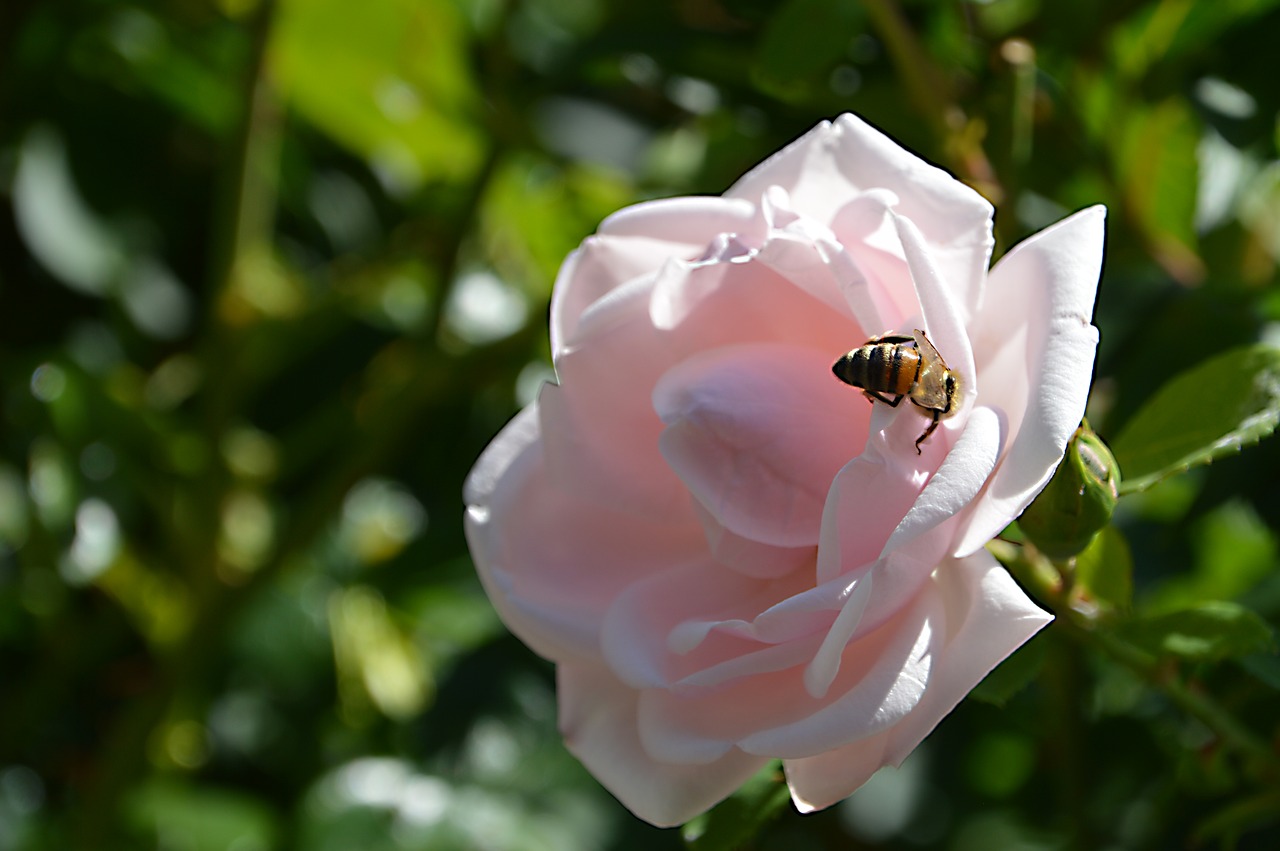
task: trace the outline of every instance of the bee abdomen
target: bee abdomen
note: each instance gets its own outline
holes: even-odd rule
[[[850,385],[872,391],[900,395],[908,394],[916,380],[920,366],[919,356],[915,349],[898,343],[877,342],[866,344],[847,353],[834,363],[833,371],[837,378]]]

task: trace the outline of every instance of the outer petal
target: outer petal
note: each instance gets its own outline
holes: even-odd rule
[[[557,670],[560,727],[567,746],[589,771],[634,814],[656,826],[669,827],[682,824],[729,795],[766,764],[767,760],[732,750],[713,763],[697,765],[678,765],[654,761],[640,744],[636,714],[638,693],[617,681],[604,667],[561,664]]]
[[[961,556],[975,551],[1021,513],[1048,480],[1064,452],[1065,445],[1084,413],[1099,333],[1090,321],[1103,254],[1105,208],[1091,207],[1020,243],[993,268],[987,297],[974,335],[977,370],[983,383],[983,403],[1002,409],[1008,417],[1011,443],[993,477],[971,512],[955,553]]]
[[[825,122],[745,175],[725,195],[756,201],[772,185],[779,185],[790,191],[797,212],[830,224],[839,208],[860,193],[879,188],[888,190],[898,196],[897,212],[913,221],[934,249],[939,263],[959,270],[952,283],[967,314],[976,311],[993,241],[991,224],[994,210],[985,199],[943,170],[928,164],[858,117],[844,114],[832,124]]]
[[[825,695],[811,696],[804,682],[804,671],[792,652],[798,648],[812,657],[818,636],[800,637],[759,656],[760,670],[739,678],[722,682],[714,689],[648,690],[641,699],[639,717],[642,740],[649,752],[668,762],[703,761],[731,751],[734,745],[744,751],[770,757],[795,758],[811,756],[882,731],[910,713],[929,681],[935,657],[935,644],[942,636],[944,612],[941,601],[921,595],[884,623],[847,644],[842,665]]]
[[[541,450],[536,404],[520,413],[490,445],[476,465],[464,489],[468,505],[464,526],[477,571],[493,604],[511,630],[540,655],[556,660],[599,657],[599,627],[605,612],[622,590],[652,572],[669,567],[705,550],[704,534],[692,515],[685,524],[659,523],[564,491],[547,478]]]
[[[667,199],[642,203],[617,212],[603,221],[597,235],[589,238],[563,264],[553,290],[550,329],[553,354],[558,356],[572,338],[582,313],[592,304],[619,286],[640,276],[654,273],[669,259],[694,260],[720,235],[757,233],[761,229],[755,205],[744,201],[713,197]]]
[[[935,673],[924,696],[910,715],[891,730],[886,759],[887,764],[900,765],[938,723],[998,664],[1052,620],[1052,616],[1035,605],[996,560],[983,549],[966,558],[945,561],[934,573],[935,593],[945,600],[947,608],[948,635],[935,665]]]
[[[784,768],[793,803],[801,813],[807,813],[827,807],[849,796],[866,782],[877,770],[885,765],[885,754],[889,736],[888,731],[812,757],[784,761]]]
[[[784,763],[794,802],[802,812],[825,808],[851,795],[883,765],[900,765],[928,734],[991,669],[1050,621],[1052,617],[1035,606],[994,559],[983,551],[966,559],[945,561],[935,572],[930,593],[945,601],[947,631],[923,696],[905,719],[881,733],[817,755]]]

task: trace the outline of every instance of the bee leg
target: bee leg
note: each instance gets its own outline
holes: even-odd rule
[[[903,395],[899,394],[890,398],[876,391],[864,390],[864,394],[870,400],[877,400],[886,404],[892,407],[896,407],[900,404],[904,397]]]
[[[941,412],[935,411],[934,410],[931,423],[915,442],[915,445],[918,455],[922,455],[921,443],[927,439],[936,429],[939,423]]]

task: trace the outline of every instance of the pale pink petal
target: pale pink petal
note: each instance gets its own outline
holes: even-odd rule
[[[598,656],[600,620],[617,595],[638,578],[705,550],[701,528],[692,516],[683,524],[658,523],[598,501],[585,501],[548,480],[542,459],[536,405],[522,411],[485,450],[468,480],[464,495],[468,504],[464,526],[477,571],[493,603],[509,628],[540,655],[557,660]]]
[[[591,305],[614,289],[635,278],[654,273],[669,259],[695,260],[720,234],[759,234],[762,227],[753,204],[744,201],[713,197],[694,197],[658,200],[632,206],[613,214],[602,222],[597,235],[589,238],[564,263],[557,278],[552,297],[550,330],[553,354],[558,355],[571,341],[582,313]]]
[[[976,407],[970,414],[963,431],[937,471],[895,529],[885,547],[885,553],[906,545],[955,516],[967,506],[982,489],[996,464],[1003,441],[1002,426],[999,415],[988,407]]]
[[[839,674],[825,698],[814,698],[804,689],[802,667],[762,669],[748,677],[721,683],[714,690],[647,690],[640,701],[639,722],[647,751],[662,759],[679,760],[682,753],[695,753],[706,759],[735,747],[750,753],[781,758],[801,758],[869,736],[890,726],[911,711],[927,684],[932,663],[932,646],[942,613],[941,601],[922,596],[879,629],[867,633],[849,645]]]
[[[771,228],[766,242],[757,252],[755,260],[773,270],[840,314],[851,317],[858,327],[849,331],[849,338],[859,343],[880,331],[884,326],[886,307],[892,301],[884,287],[876,286],[855,260],[850,247],[841,244],[826,225],[800,216],[790,209],[790,197],[779,186],[766,191],[763,203],[763,214]],[[846,206],[859,207],[858,200],[864,200],[872,206],[883,202],[877,193],[869,193]]]
[[[967,320],[953,291],[951,282],[958,270],[941,266],[913,222],[898,215],[894,219],[911,273],[921,310],[921,326],[949,368],[960,377],[961,399],[957,400],[957,413],[943,423],[940,429],[946,429],[954,422],[963,422],[964,409],[979,391],[974,365],[974,353],[966,325]]]
[[[718,196],[691,196],[654,200],[632,205],[605,218],[598,229],[601,235],[616,238],[638,238],[658,240],[676,247],[678,251],[668,253],[673,254],[688,250],[695,256],[719,234],[737,234],[747,237],[760,235],[762,224],[757,218],[756,203]],[[654,257],[662,257],[664,252],[654,251]]]
[[[993,241],[991,224],[994,211],[985,199],[944,171],[924,161],[854,115],[842,115],[834,124],[825,122],[745,175],[725,195],[757,202],[771,185],[783,186],[792,197],[795,211],[830,225],[839,209],[852,197],[872,189],[886,189],[898,196],[897,212],[915,222],[936,253],[937,262],[957,271],[953,284],[961,306],[967,315],[977,308]],[[854,242],[837,231],[836,236],[843,241]]]
[[[913,711],[931,680],[947,622],[942,599],[923,593],[911,604],[877,629],[850,642],[845,649],[843,663],[829,691],[831,697],[803,717],[771,727],[759,726],[757,731],[737,741],[740,748],[749,753],[766,754],[788,759],[812,756],[861,739],[893,726]]]
[[[582,341],[562,354],[556,362],[559,385],[544,385],[538,400],[546,461],[555,481],[570,483],[584,499],[605,501],[616,508],[656,517],[673,518],[690,513],[689,499],[683,485],[662,460],[657,444],[664,426],[652,408],[650,394],[660,375],[677,361],[678,354],[652,326],[647,317],[648,287],[628,284],[592,306],[580,320],[577,335]],[[649,352],[645,358],[634,358],[631,353],[638,351]]]
[[[830,375],[830,355],[805,347],[777,344],[759,344],[721,348],[690,358],[668,372],[658,383],[653,396],[654,408],[667,425],[660,442],[662,454],[702,506],[719,524],[736,535],[780,547],[816,545],[827,492],[837,472],[865,443],[868,418],[865,403]]]
[[[882,552],[894,528],[907,513],[924,487],[928,471],[916,471],[909,466],[917,457],[912,446],[909,459],[903,450],[894,451],[887,446],[889,439],[874,432],[863,453],[851,461],[837,474],[826,499],[821,523],[817,567],[817,582],[821,584],[874,563]],[[900,411],[912,418],[899,417],[910,427],[919,422],[910,412],[901,410],[912,406],[905,404],[892,411],[896,417]],[[878,405],[871,424],[874,430],[878,418],[886,416],[887,406]]]
[[[938,723],[999,663],[1052,620],[1052,616],[1035,605],[996,560],[983,549],[965,558],[946,561],[939,565],[934,576],[937,596],[947,604],[947,632],[927,690],[913,712],[892,730],[885,762],[899,766]]]
[[[751,621],[776,601],[790,596],[804,586],[803,578],[790,576],[774,580],[752,579],[705,558],[701,560],[674,561],[648,576],[635,576],[604,615],[599,649],[617,676],[635,688],[666,688],[728,658],[759,649],[773,636],[753,634]]]
[[[765,765],[767,759],[732,750],[713,762],[697,765],[662,763],[651,758],[640,743],[636,711],[639,693],[617,681],[604,667],[561,664],[557,670],[560,727],[568,748],[619,801],[638,817],[661,828],[682,824],[728,796]]]
[[[1020,514],[1049,479],[1084,412],[1099,333],[1090,321],[1103,254],[1105,208],[1093,206],[1020,243],[992,269],[989,291],[974,337],[983,389],[983,404],[1002,410],[1009,422],[1009,446],[1000,465],[973,510],[955,553],[962,555],[974,552]]]
[[[812,546],[790,547],[778,547],[756,541],[729,531],[707,512],[700,503],[694,502],[695,509],[703,525],[711,555],[718,563],[746,576],[757,578],[778,578],[800,568],[812,569],[816,558],[816,548]]]
[[[845,154],[839,158],[840,166],[851,182],[864,189],[882,187],[897,195],[896,212],[912,221],[926,239],[937,265],[946,270],[948,283],[964,316],[972,316],[981,300],[982,288],[994,243],[993,224],[994,209],[986,199],[945,171],[924,161],[858,117],[846,114],[838,119],[836,125],[841,132],[841,147]]]
[[[869,337],[904,330],[909,334],[908,319],[919,314],[919,304],[894,220],[893,208],[899,202],[896,194],[884,189],[877,189],[855,197],[839,210],[831,227],[851,261],[864,278],[878,311],[878,321],[865,323]]]
[[[933,593],[947,602],[947,633],[924,694],[911,712],[895,726],[868,738],[801,760],[787,760],[784,764],[795,805],[804,812],[827,807],[851,795],[883,765],[900,765],[934,728],[992,668],[1052,619],[1034,605],[994,559],[983,551],[964,560],[950,560],[939,566],[933,582],[937,587]]]
[[[691,263],[670,261],[654,277],[648,310],[650,325],[668,333],[666,349],[662,353],[664,361],[672,352],[681,358],[700,351],[737,343],[773,342],[800,343],[831,353],[832,362],[851,347],[852,322],[846,310],[836,310],[812,293],[836,286],[831,270],[819,264],[805,270],[813,278],[805,282],[782,275],[759,260],[760,252],[738,254],[742,247],[730,241],[714,247],[718,252],[716,260]]]
[[[863,785],[878,770],[885,765],[885,751],[889,736],[887,731],[811,757],[800,759],[785,760],[783,764],[793,803],[801,813],[807,813],[828,807],[846,798]]]

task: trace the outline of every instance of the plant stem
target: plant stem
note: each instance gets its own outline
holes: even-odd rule
[[[1094,617],[1072,606],[1069,589],[1064,587],[1062,570],[1030,545],[1017,546],[1004,541],[992,541],[988,548],[1038,600],[1054,612],[1063,633],[1079,643],[1098,651],[1127,668],[1166,696],[1174,705],[1203,724],[1216,735],[1221,744],[1239,755],[1260,774],[1273,780],[1280,777],[1280,754],[1262,737],[1252,731],[1210,695],[1189,686],[1177,676],[1176,669],[1117,635]]]

